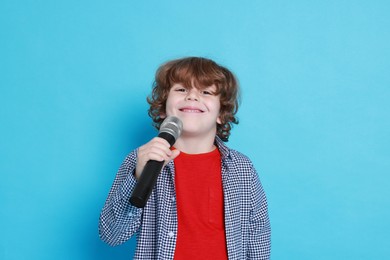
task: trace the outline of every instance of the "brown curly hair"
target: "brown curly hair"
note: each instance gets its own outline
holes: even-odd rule
[[[146,100],[150,105],[148,112],[154,123],[153,125],[158,129],[164,119],[166,111],[166,102],[171,88],[175,83],[179,83],[188,88],[194,87],[198,89],[203,89],[214,84],[216,87],[216,95],[220,95],[220,114],[221,124],[217,124],[217,134],[223,141],[227,142],[230,135],[232,124],[238,124],[238,120],[236,116],[239,104],[239,85],[233,73],[226,68],[217,64],[212,60],[200,57],[185,57],[187,58],[178,59],[166,62],[159,67],[156,73],[152,93]]]

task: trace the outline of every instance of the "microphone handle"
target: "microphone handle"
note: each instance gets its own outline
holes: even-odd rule
[[[164,161],[160,161],[150,160],[146,164],[138,181],[133,191],[130,199],[130,203],[135,206],[139,208],[143,208],[146,204],[146,203],[150,196],[153,188],[164,163]]]
[[[159,174],[164,164],[164,161],[149,160],[146,164],[138,181],[134,189],[130,198],[130,203],[136,207],[143,208],[146,204],[149,198],[156,183]],[[171,147],[175,142],[175,138],[170,134],[165,132],[161,132],[158,136],[168,141]]]

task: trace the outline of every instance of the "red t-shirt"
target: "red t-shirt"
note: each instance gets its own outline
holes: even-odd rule
[[[174,259],[179,260],[200,259],[205,260],[210,259],[214,260],[227,259],[227,252],[224,219],[223,194],[221,172],[221,156],[217,148],[211,152],[202,154],[188,154],[181,152],[179,156],[174,160],[175,166],[175,181],[177,202],[178,222],[178,233]]]

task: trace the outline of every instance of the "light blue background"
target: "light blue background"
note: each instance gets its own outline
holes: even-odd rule
[[[190,3],[178,0],[164,1],[23,1],[1,0],[0,5],[0,148],[0,196],[0,259],[131,259],[134,249],[134,239],[122,246],[111,248],[99,240],[97,231],[98,217],[119,165],[127,153],[147,141],[156,134],[147,115],[146,97],[150,92],[155,70],[163,61],[184,56],[206,56],[232,69],[239,78],[242,88],[242,105],[239,112],[240,124],[234,128],[229,145],[248,155],[254,162],[268,196],[272,231],[272,259],[385,259],[390,257],[390,137],[390,90],[390,1],[315,1],[194,1]]]

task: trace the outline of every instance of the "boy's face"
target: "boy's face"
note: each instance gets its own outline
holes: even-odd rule
[[[220,96],[213,94],[217,91],[215,85],[201,89],[194,88],[187,89],[181,84],[174,84],[171,88],[166,103],[166,115],[169,116],[175,115],[183,121],[183,134],[195,136],[212,135],[216,135],[217,123],[221,123],[219,116],[220,112]]]

